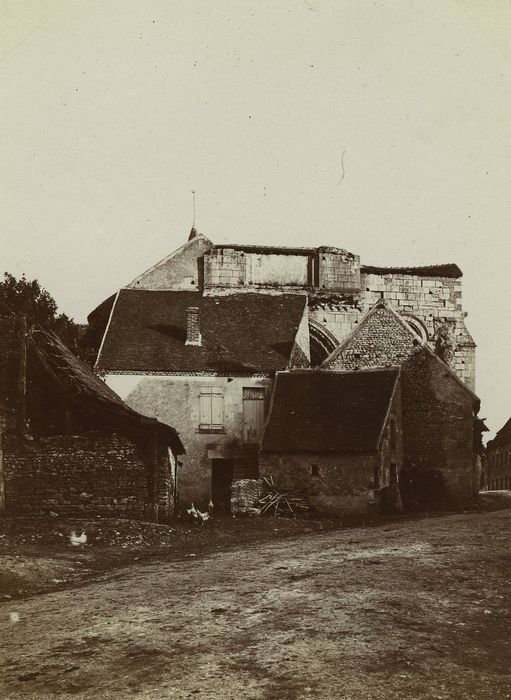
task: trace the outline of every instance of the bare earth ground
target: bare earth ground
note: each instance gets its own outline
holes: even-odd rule
[[[511,698],[511,643],[509,574],[511,569],[511,510],[445,516],[383,525],[378,528],[344,530],[242,545],[234,549],[166,562],[133,565],[82,587],[1,602],[0,696],[6,700],[29,698],[174,698],[294,700],[304,698],[480,699]]]

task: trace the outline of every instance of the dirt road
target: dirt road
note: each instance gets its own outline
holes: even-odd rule
[[[5,699],[38,698],[159,699],[170,698],[292,700],[304,698],[480,699],[511,698],[511,633],[509,576],[511,568],[511,510],[497,512],[448,516],[374,528],[317,534],[179,561],[129,567],[104,582],[0,604],[0,696]]]

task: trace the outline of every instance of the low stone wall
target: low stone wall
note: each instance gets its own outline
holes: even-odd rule
[[[3,455],[6,514],[47,514],[51,511],[60,515],[83,517],[101,516],[143,518],[148,497],[148,484],[146,468],[138,453],[136,445],[120,435],[105,436],[87,434],[78,436],[56,436],[31,440],[17,438],[12,436],[4,438],[4,451]]]

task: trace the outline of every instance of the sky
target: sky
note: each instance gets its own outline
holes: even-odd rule
[[[82,323],[95,305],[186,241],[192,222],[192,189],[197,193],[197,228],[215,242],[338,246],[359,254],[363,264],[399,266],[455,262],[462,268],[466,323],[478,345],[477,390],[492,433],[511,416],[510,295],[508,290],[511,150],[511,3],[503,0],[139,0],[0,0],[0,123],[2,147],[1,246],[3,269],[37,279],[55,298],[61,310]]]

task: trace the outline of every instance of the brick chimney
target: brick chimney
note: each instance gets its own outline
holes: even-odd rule
[[[201,338],[199,316],[199,307],[187,307],[187,322],[186,345],[190,345],[201,346]]]

